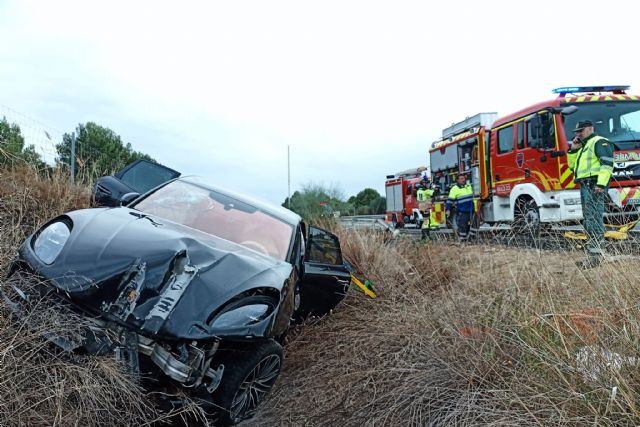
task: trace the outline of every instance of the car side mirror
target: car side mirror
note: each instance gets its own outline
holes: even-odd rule
[[[125,193],[119,200],[121,206],[126,206],[132,202],[134,200],[140,196],[140,194],[136,192],[132,192],[128,193]]]

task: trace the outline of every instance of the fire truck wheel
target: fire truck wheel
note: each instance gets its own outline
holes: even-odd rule
[[[398,218],[396,214],[392,214],[391,221],[394,229],[398,229],[403,228],[403,223],[398,221]]]
[[[536,236],[539,234],[540,228],[540,218],[538,206],[533,199],[521,199],[516,202],[514,217],[514,225],[515,231],[521,234],[530,234]]]

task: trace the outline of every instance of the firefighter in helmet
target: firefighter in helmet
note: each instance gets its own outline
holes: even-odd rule
[[[428,181],[424,180],[418,184],[417,198],[419,209],[422,213],[423,219],[421,226],[421,235],[422,239],[426,239],[430,237],[430,218],[431,202],[434,192],[435,191],[429,187]]]
[[[594,123],[588,120],[577,122],[574,132],[575,136],[572,141],[571,148],[567,155],[567,164],[574,174],[574,182],[580,183],[580,194],[584,220],[583,225],[588,238],[585,247],[589,257],[585,260],[578,263],[578,267],[587,268],[594,267],[600,263],[603,257],[605,227],[604,226],[604,205],[609,183],[613,172],[613,160],[614,146],[608,140],[594,133]]]
[[[458,228],[458,238],[462,241],[467,239],[474,210],[473,192],[471,184],[466,182],[466,178],[464,174],[459,174],[456,179],[456,183],[451,189],[448,196],[445,207],[445,213],[447,217],[450,215],[451,207],[455,203],[457,212],[456,221]]]

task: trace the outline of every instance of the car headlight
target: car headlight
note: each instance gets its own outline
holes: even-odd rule
[[[273,307],[267,304],[249,304],[224,312],[216,318],[211,326],[214,328],[226,328],[248,326],[257,323],[267,317]]]
[[[59,254],[70,236],[71,230],[69,225],[65,220],[60,220],[49,225],[38,234],[33,245],[34,252],[39,259],[46,264],[52,264]]]

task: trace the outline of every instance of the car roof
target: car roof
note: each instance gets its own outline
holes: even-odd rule
[[[223,188],[210,184],[210,183],[198,176],[184,176],[176,179],[176,180],[188,182],[212,190],[253,206],[281,220],[294,226],[296,226],[302,219],[299,215],[290,210],[278,205],[257,197],[248,195]]]

